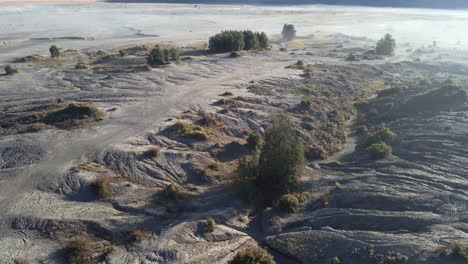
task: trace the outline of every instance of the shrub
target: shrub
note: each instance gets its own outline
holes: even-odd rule
[[[453,248],[453,255],[461,257],[467,260],[468,260],[468,245],[466,245],[459,241],[455,242],[454,241]]]
[[[109,250],[103,243],[97,242],[89,235],[80,235],[71,239],[68,243],[64,250],[63,256],[66,262],[72,264],[91,264],[98,263],[100,257]]]
[[[374,133],[370,134],[365,143],[366,146],[369,146],[375,143],[383,142],[384,143],[388,144],[392,144],[396,141],[398,136],[392,131],[388,128],[384,127],[382,127],[377,130]]]
[[[276,200],[284,194],[289,193],[296,189],[299,184],[299,180],[303,172],[305,165],[304,148],[299,138],[295,136],[293,126],[285,115],[273,120],[271,127],[265,132],[265,143],[259,156],[258,169],[258,175],[256,179],[256,184],[259,189],[264,200],[263,202],[270,203]]]
[[[49,125],[53,125],[64,128],[77,127],[88,122],[101,120],[104,115],[99,109],[94,106],[90,104],[82,103],[71,103],[64,108],[60,110],[47,113],[40,121]]]
[[[372,107],[367,114],[369,118],[370,117],[375,117],[379,115],[379,111],[376,109],[378,108]]]
[[[281,196],[279,200],[279,208],[282,212],[289,213],[296,213],[299,208],[299,200],[292,194],[286,194],[282,196]]]
[[[80,62],[75,65],[75,69],[88,69],[88,66],[81,62]]]
[[[164,65],[169,63],[172,61],[178,61],[179,59],[179,53],[177,49],[173,47],[164,47],[160,45],[156,45],[155,48],[152,49],[148,55],[147,60],[148,65],[152,66],[150,67],[155,67],[159,65]]]
[[[392,109],[394,107],[394,103],[392,102],[387,102],[389,103],[385,103],[384,106],[385,109],[388,110]]]
[[[228,52],[235,51],[248,50],[267,49],[269,45],[267,36],[264,32],[260,33],[248,30],[244,31],[224,31],[213,36],[209,40],[209,47],[210,51],[215,52]]]
[[[378,41],[376,47],[376,54],[379,55],[390,56],[394,55],[394,53],[396,46],[396,42],[394,38],[389,34],[386,34],[383,38]]]
[[[157,157],[159,156],[160,152],[160,148],[156,146],[157,147],[153,147],[146,151],[147,155],[152,158]]]
[[[216,224],[215,220],[213,219],[215,218],[209,217],[206,222],[206,224],[204,230],[205,233],[209,233],[214,232]]]
[[[349,54],[346,58],[345,60],[348,61],[359,61],[359,59],[353,54]]]
[[[183,137],[201,140],[206,140],[209,138],[208,134],[204,128],[200,126],[196,125],[186,122],[179,121],[173,125],[169,128],[171,135],[175,137]]]
[[[240,52],[236,51],[232,51],[229,56],[229,57],[233,58],[237,58],[242,56]]]
[[[263,146],[264,142],[262,135],[256,131],[253,131],[248,135],[247,140],[248,145],[255,148],[256,149],[260,150]]]
[[[164,189],[164,193],[166,197],[172,200],[181,200],[185,199],[185,196],[183,192],[181,191],[179,186],[173,183],[171,183]]]
[[[240,179],[253,180],[257,177],[258,173],[258,154],[256,153],[253,155],[249,156],[241,157],[238,162],[237,173]]]
[[[58,47],[54,45],[52,45],[49,49],[51,57],[53,58],[57,58],[60,57],[60,51]]]
[[[92,184],[92,187],[94,190],[97,196],[101,199],[110,199],[114,191],[111,183],[111,179],[108,177],[97,178]]]
[[[131,241],[134,242],[140,242],[146,240],[147,240],[150,238],[150,234],[141,229],[135,229],[131,231],[129,235]]]
[[[8,75],[12,75],[18,73],[18,70],[10,65],[6,65],[4,69],[6,74]]]
[[[402,87],[400,86],[396,86],[394,87],[382,90],[378,92],[377,97],[380,97],[378,98],[394,95],[400,93],[402,91]]]
[[[290,24],[284,24],[282,31],[282,33],[283,39],[288,40],[288,41],[294,39],[296,36],[296,31],[294,25]]]
[[[423,111],[438,111],[451,108],[451,107],[463,104],[467,101],[468,98],[467,91],[452,80],[448,79],[448,80],[443,82],[441,88],[434,89],[424,93],[415,96],[410,99],[404,104],[401,107],[399,111],[400,115],[406,116],[407,115],[413,115]]]
[[[392,148],[388,145],[382,142],[378,142],[380,143],[375,143],[366,148],[366,152],[369,154],[370,158],[375,159],[380,159],[384,158],[388,156],[392,153]]]
[[[305,111],[307,112],[311,110],[312,108],[313,103],[312,99],[308,97],[303,97],[305,98],[302,98],[301,102],[297,105],[297,109],[301,111]]]
[[[363,125],[361,125],[357,127],[357,132],[360,134],[365,134],[369,131],[368,130],[367,126]]]
[[[128,53],[124,50],[119,50],[119,55],[120,57],[124,57],[128,55]]]
[[[273,259],[272,255],[271,255],[265,250],[261,248],[251,248],[244,251],[237,253],[231,262],[231,264],[276,264],[276,263]]]

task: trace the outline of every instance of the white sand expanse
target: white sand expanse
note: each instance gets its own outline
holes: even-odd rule
[[[410,42],[420,45],[430,44],[435,40],[440,45],[458,46],[468,42],[468,34],[462,34],[468,27],[468,11],[409,9],[395,9],[334,6],[306,6],[284,7],[252,6],[229,6],[189,5],[105,3],[101,2],[93,3],[88,2],[34,3],[27,1],[19,3],[0,3],[0,62],[8,57],[27,54],[23,49],[37,53],[44,54],[43,48],[51,44],[40,40],[51,38],[81,38],[54,40],[61,45],[73,48],[102,48],[106,46],[162,40],[185,42],[199,40],[206,41],[209,36],[222,30],[231,29],[250,29],[258,31],[264,31],[271,36],[279,33],[284,23],[295,23],[299,35],[310,35],[318,32],[341,33],[348,35],[377,39],[387,32],[392,34],[401,43]]]

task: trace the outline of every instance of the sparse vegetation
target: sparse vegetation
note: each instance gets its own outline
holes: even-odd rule
[[[232,51],[229,56],[229,57],[233,58],[237,58],[242,56],[242,54],[240,52],[236,51]]]
[[[148,55],[147,60],[148,65],[152,66],[150,67],[155,67],[160,65],[164,65],[170,63],[171,61],[175,61],[175,62],[179,61],[179,53],[177,49],[173,47],[166,47],[161,45],[157,45],[152,49]]]
[[[88,66],[85,64],[81,62],[80,62],[75,65],[75,69],[88,69]]]
[[[244,251],[237,253],[233,260],[232,259],[231,264],[276,264],[276,263],[273,259],[272,255],[270,254],[265,250],[261,248],[251,248]]]
[[[214,218],[210,217],[206,220],[206,222],[204,230],[205,233],[210,233],[214,232],[216,226],[216,222],[215,222]]]
[[[68,243],[64,250],[63,256],[66,263],[75,264],[95,264],[101,262],[105,256],[106,253],[110,251],[111,248],[103,243],[95,241],[93,237],[89,235],[80,235],[71,239]]]
[[[137,228],[138,229],[133,229],[129,234],[129,238],[131,242],[140,242],[146,240],[147,240],[151,237],[150,234],[145,231],[141,229]]]
[[[417,113],[427,111],[439,111],[463,104],[467,101],[468,95],[466,90],[455,82],[453,79],[449,79],[443,83],[441,88],[434,89],[424,93],[415,96],[410,99],[404,104],[400,107],[399,112],[400,116],[405,116],[417,114]]]
[[[10,65],[6,65],[4,69],[6,74],[8,75],[12,75],[18,73],[19,71],[15,68]]]
[[[151,158],[154,158],[159,156],[160,154],[160,147],[156,146],[154,147],[152,147],[146,151],[147,155]]]
[[[395,86],[393,87],[379,91],[377,95],[378,98],[394,95],[399,93],[403,90],[401,86]]]
[[[437,253],[438,252],[440,256],[452,256],[456,257],[461,258],[468,261],[468,245],[467,245],[460,241],[456,241],[450,246],[444,246],[437,249]]]
[[[391,155],[392,151],[392,147],[388,145],[383,142],[379,142],[377,143],[371,144],[370,146],[366,148],[366,151],[369,155],[371,159],[381,159]]]
[[[51,128],[70,129],[83,127],[97,121],[102,120],[105,114],[92,104],[88,103],[71,103],[61,98],[50,103],[39,106],[32,109],[32,113],[4,119],[0,121],[0,134],[7,135],[5,134],[26,133],[36,132],[42,129]]]
[[[128,56],[128,53],[124,50],[119,50],[119,56],[122,57]]]
[[[395,143],[398,137],[395,133],[388,128],[386,127],[379,127],[375,132],[370,134],[367,139],[365,143],[366,147],[376,143],[382,142],[387,144],[391,144]]]
[[[84,124],[89,122],[102,120],[104,115],[99,109],[94,106],[90,104],[82,103],[69,103],[66,107],[61,109],[57,111],[52,111],[46,114],[41,120],[43,123],[55,126],[61,128],[78,127]]]
[[[166,197],[172,200],[182,200],[186,198],[186,197],[185,193],[181,190],[179,186],[173,183],[172,183],[167,186],[166,187],[163,192]]]
[[[393,56],[395,51],[396,46],[396,42],[394,38],[389,34],[386,34],[383,38],[378,41],[376,47],[376,54],[378,55],[389,56]]]
[[[282,212],[289,213],[294,213],[298,211],[299,207],[299,200],[292,194],[286,194],[282,196],[281,196],[279,200],[279,208]]]
[[[373,245],[368,245],[370,246],[359,248],[354,248],[352,251],[352,255],[354,258],[358,258],[364,263],[387,264],[404,264],[408,262],[408,257],[398,252],[394,251],[389,251],[386,253],[379,253],[375,252]]]
[[[49,49],[50,54],[51,58],[56,58],[60,57],[60,51],[58,47],[54,45],[52,45]]]
[[[209,133],[203,127],[193,124],[187,122],[179,121],[173,125],[169,128],[170,134],[174,137],[183,137],[195,139],[200,140],[205,140],[209,139]]]
[[[107,199],[111,198],[111,197],[114,192],[111,182],[111,178],[109,177],[103,177],[96,179],[91,185],[97,196],[101,199]]]
[[[224,31],[209,38],[209,47],[210,51],[215,52],[228,52],[246,50],[269,49],[269,43],[267,35],[263,32],[253,32],[249,30],[243,31],[234,31]]]
[[[253,147],[258,150],[261,150],[264,144],[264,141],[262,135],[256,131],[254,131],[250,133],[247,138],[247,142],[249,146]]]
[[[289,41],[295,38],[296,36],[296,32],[295,28],[293,24],[284,24],[281,34],[282,34],[283,38],[284,39],[288,41]]]
[[[349,54],[346,58],[345,60],[348,61],[359,61],[359,59],[353,54]]]

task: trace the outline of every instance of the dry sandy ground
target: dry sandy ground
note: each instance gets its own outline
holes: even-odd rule
[[[69,131],[57,130],[46,130],[36,133],[4,136],[0,138],[2,157],[0,177],[0,246],[0,263],[11,263],[15,260],[55,259],[49,255],[61,246],[31,231],[51,220],[76,220],[81,223],[99,222],[104,226],[118,226],[122,223],[145,222],[147,218],[123,212],[106,203],[86,203],[67,200],[57,193],[42,191],[63,181],[64,176],[72,166],[100,157],[111,148],[159,128],[169,116],[173,116],[190,107],[207,107],[226,91],[241,95],[246,93],[245,86],[251,81],[286,79],[292,81],[299,79],[300,72],[284,68],[305,56],[302,47],[311,48],[318,43],[317,55],[308,56],[308,61],[316,63],[347,64],[340,58],[323,56],[321,48],[339,45],[370,45],[385,32],[391,33],[402,43],[410,42],[409,46],[399,45],[398,56],[384,61],[368,62],[374,64],[407,60],[411,54],[405,50],[429,45],[435,40],[443,50],[435,58],[428,55],[427,60],[465,60],[466,54],[461,52],[468,41],[467,34],[461,34],[468,24],[468,13],[456,11],[395,10],[339,7],[334,8],[314,7],[300,7],[282,8],[277,7],[203,6],[196,8],[189,5],[79,3],[13,4],[3,3],[0,8],[0,65],[10,63],[19,68],[20,74],[12,76],[0,76],[0,103],[6,109],[21,112],[24,106],[36,106],[57,97],[80,101],[93,101],[104,111],[116,107],[117,111],[109,111],[107,119],[90,128]],[[78,71],[73,69],[74,64],[65,62],[58,67],[26,63],[11,63],[15,58],[33,54],[47,55],[49,46],[54,44],[66,49],[75,49],[84,54],[90,54],[99,50],[109,53],[115,52],[115,48],[133,44],[154,43],[160,41],[174,44],[193,54],[194,59],[146,72],[126,72],[121,70],[105,72]],[[238,59],[230,59],[224,54],[206,54],[191,50],[190,46],[198,46],[211,35],[224,29],[242,29],[246,28],[267,32],[274,41],[273,52],[249,53]],[[278,51],[277,34],[284,23],[295,23],[300,37],[290,48],[297,48],[296,55]],[[113,263],[130,263],[144,253],[147,263],[158,263],[159,259],[148,260],[156,245],[162,252],[169,241],[159,238],[135,253],[115,253]],[[243,233],[225,227],[218,237],[205,239],[231,240],[236,247],[245,247],[255,243]],[[166,236],[174,237],[177,230],[194,229],[194,223],[172,223],[171,229],[164,231]],[[131,55],[127,63],[142,63],[144,57]],[[188,263],[191,256],[197,256],[189,246],[187,256],[178,257]],[[176,241],[187,241],[198,238],[176,237]],[[226,256],[215,256],[219,264],[226,260]],[[351,37],[340,36],[326,37],[338,33],[345,33]],[[167,255],[164,261],[171,262]],[[11,225],[18,227],[10,230]],[[313,34],[317,37],[306,37]]]

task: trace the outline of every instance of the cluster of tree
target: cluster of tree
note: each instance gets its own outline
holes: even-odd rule
[[[396,42],[394,38],[389,34],[386,34],[383,38],[378,41],[376,47],[376,54],[378,55],[389,56],[393,56],[396,46]]]
[[[60,57],[60,51],[58,47],[54,45],[52,45],[49,49],[51,57],[53,58],[57,58]]]
[[[301,176],[305,167],[305,163],[304,148],[299,138],[295,135],[293,126],[284,115],[273,120],[270,128],[266,130],[264,140],[256,137],[248,142],[255,145],[255,153],[250,157],[242,158],[239,162],[239,166],[238,171],[239,175],[253,184],[255,188],[256,197],[250,197],[265,205],[269,205],[285,194],[294,192],[299,186]]]
[[[152,66],[153,67],[170,63],[170,61],[178,61],[179,59],[179,53],[177,49],[173,47],[165,47],[160,45],[156,45],[155,48],[152,49],[148,55],[147,60],[148,64]]]
[[[235,31],[232,30],[228,31],[224,31],[213,36],[209,40],[209,49],[213,52],[228,52],[235,51],[246,50],[269,49],[269,41],[267,35],[263,32],[253,32],[249,30],[243,31]]]
[[[284,24],[282,31],[282,33],[281,33],[284,39],[289,41],[290,40],[294,39],[296,36],[296,32],[295,28],[293,24]]]

